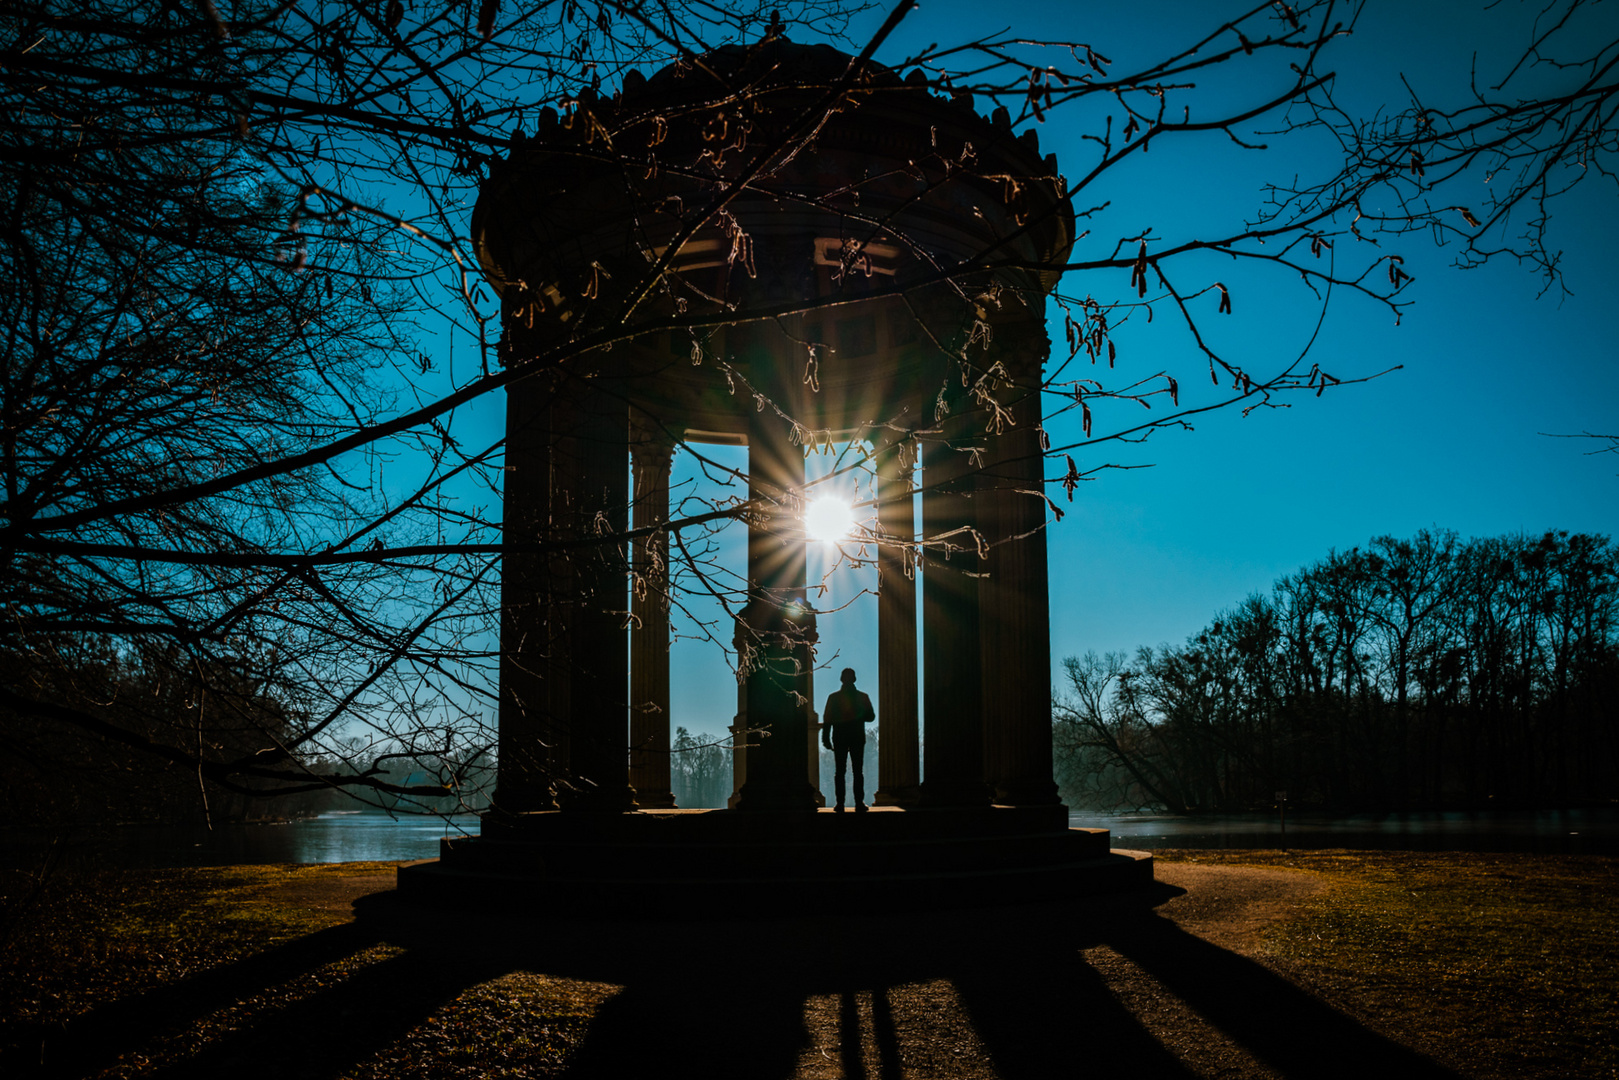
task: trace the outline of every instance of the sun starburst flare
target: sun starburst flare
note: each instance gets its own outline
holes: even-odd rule
[[[835,543],[850,537],[854,524],[854,517],[852,507],[847,500],[834,496],[827,496],[815,500],[806,507],[804,515],[805,534],[809,539],[829,543]]]

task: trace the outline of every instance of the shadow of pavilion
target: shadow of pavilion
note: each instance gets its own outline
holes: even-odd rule
[[[1153,908],[1181,891],[1161,884],[1144,893],[1074,903],[919,914],[867,913],[813,919],[680,922],[537,921],[452,915],[404,906],[392,892],[361,899],[358,919],[89,1013],[73,1022],[42,1075],[71,1077],[132,1072],[169,1077],[338,1078],[356,1074],[403,1075],[386,1064],[388,1049],[474,988],[517,970],[622,987],[596,1008],[575,1050],[560,1062],[533,1063],[516,1074],[631,1080],[638,1077],[1039,1077],[1062,1075],[1198,1076],[1124,1002],[1082,952],[1103,945],[1130,962],[1258,1063],[1260,1072],[1309,1077],[1451,1077],[1455,1074],[1364,1026],[1266,967],[1186,932]],[[410,1076],[477,1076],[472,1060],[414,1062]],[[147,1054],[180,1061],[152,1072],[132,1066]],[[322,979],[321,972],[353,960],[343,978]],[[828,908],[846,912],[850,905],[829,897]]]

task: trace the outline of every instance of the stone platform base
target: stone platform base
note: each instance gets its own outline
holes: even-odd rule
[[[841,912],[915,910],[1027,903],[1149,887],[1154,882],[1150,854],[1109,850],[1107,829],[1068,829],[1065,808],[911,809],[876,807],[867,812],[774,814],[720,810],[673,810],[610,814],[555,812],[485,818],[480,837],[442,840],[441,858],[400,867],[397,875],[400,899],[430,906],[541,914],[649,917],[758,917]]]

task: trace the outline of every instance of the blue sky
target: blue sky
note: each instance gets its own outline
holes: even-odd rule
[[[1077,453],[1082,468],[1106,462],[1150,467],[1107,472],[1079,489],[1065,519],[1050,528],[1053,658],[1184,640],[1225,608],[1332,550],[1438,525],[1471,537],[1557,528],[1613,535],[1619,530],[1619,454],[1588,456],[1599,444],[1542,435],[1619,431],[1619,378],[1611,320],[1619,274],[1611,258],[1619,217],[1614,188],[1592,181],[1558,205],[1552,233],[1572,295],[1546,293],[1532,270],[1506,263],[1461,273],[1424,234],[1388,242],[1416,278],[1401,326],[1381,307],[1337,295],[1310,358],[1341,378],[1402,366],[1398,372],[1244,417],[1234,410],[1202,417],[1193,432],[1161,431],[1144,444]],[[1509,2],[1492,12],[1474,3],[1373,4],[1327,65],[1340,73],[1341,100],[1362,111],[1404,101],[1400,75],[1437,100],[1460,102],[1474,49],[1482,71],[1522,39],[1532,7]],[[1258,208],[1262,180],[1329,168],[1331,151],[1307,140],[1272,139],[1269,151],[1236,154],[1214,137],[1180,152],[1158,147],[1106,195],[1116,200],[1098,241],[1151,224],[1166,240],[1233,227]],[[1012,26],[1024,35],[1085,40],[1122,65],[1192,40],[1218,23],[1214,3],[999,5],[988,23],[982,6],[928,0],[878,58],[891,60],[930,41],[955,40]],[[1274,370],[1299,353],[1318,312],[1292,283],[1207,268],[1232,286],[1235,314],[1218,326],[1222,344],[1254,371]],[[676,642],[673,722],[717,732],[734,708],[734,683],[714,648]],[[1129,327],[1120,338],[1120,370],[1177,372],[1183,387],[1208,386],[1202,363],[1161,320],[1153,327]],[[875,616],[870,602],[822,620],[822,659],[873,668]],[[1040,129],[1043,148],[1066,160],[1081,155],[1081,127],[1057,115]],[[1238,77],[1209,79],[1210,101],[1238,100],[1263,88]],[[855,596],[870,579],[841,573],[830,579],[835,604]],[[1116,294],[1125,281],[1084,282],[1069,276],[1062,292]],[[736,536],[727,559],[741,568]],[[1058,427],[1057,442],[1079,437]]]

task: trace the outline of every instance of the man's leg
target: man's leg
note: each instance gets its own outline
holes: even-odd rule
[[[835,738],[832,745],[835,759],[835,792],[836,800],[835,811],[843,811],[845,803],[845,772],[849,753],[848,746],[840,745]]]
[[[862,740],[849,747],[848,751],[852,757],[853,771],[853,782],[856,811],[864,811],[866,807],[864,796],[863,767],[864,751],[864,742]]]

